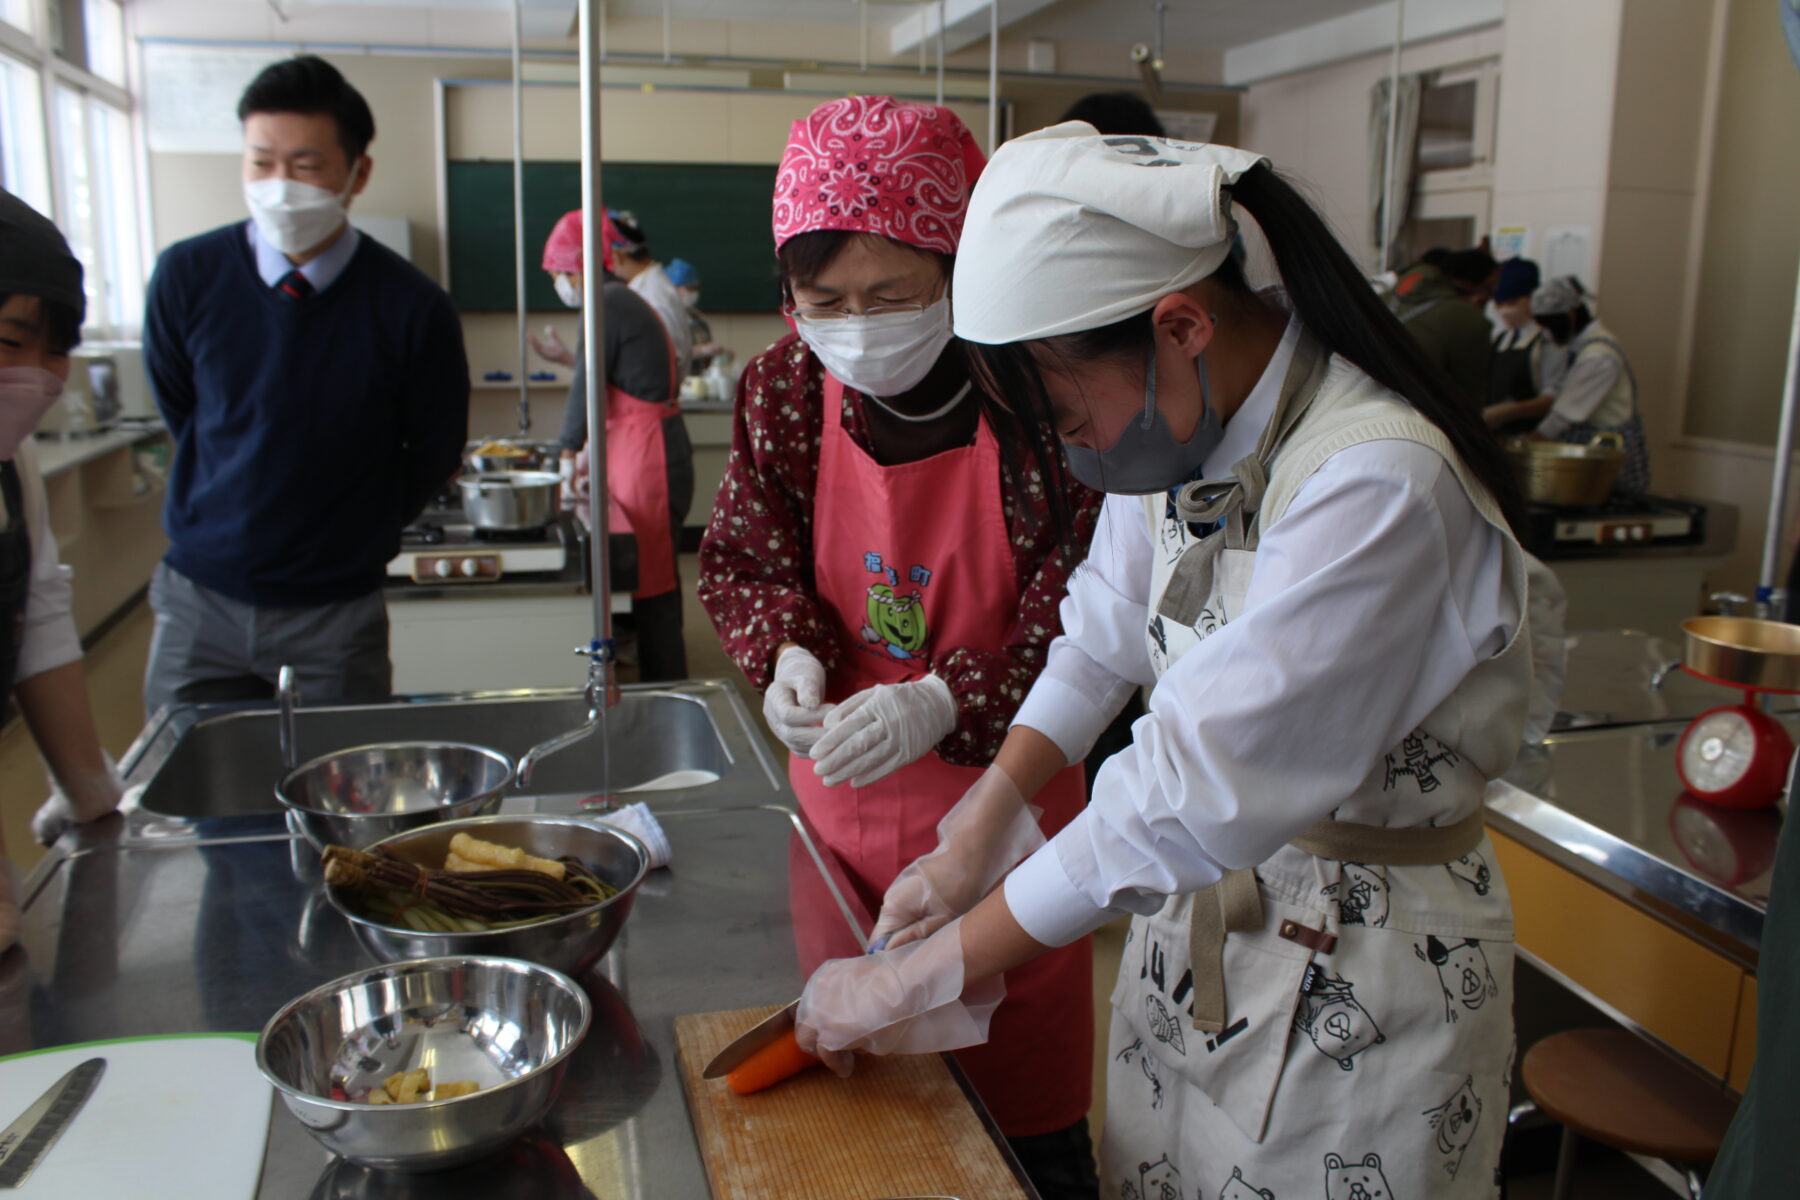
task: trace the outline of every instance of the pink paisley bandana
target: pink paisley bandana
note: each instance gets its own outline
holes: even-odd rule
[[[545,244],[541,265],[546,272],[576,274],[583,271],[583,216],[580,210],[571,210],[558,219]],[[603,216],[602,237],[602,264],[605,271],[613,270],[613,248],[620,240],[609,219]]]
[[[825,103],[794,125],[777,174],[772,227],[777,248],[797,234],[822,230],[845,230],[878,234],[930,251],[956,252],[970,192],[986,161],[967,128],[949,109],[935,105],[901,102],[887,96],[859,96]]]

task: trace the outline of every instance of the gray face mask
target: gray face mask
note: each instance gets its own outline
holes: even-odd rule
[[[1176,440],[1156,406],[1156,359],[1153,347],[1148,362],[1143,416],[1128,423],[1113,447],[1103,451],[1063,444],[1070,472],[1081,483],[1108,494],[1147,495],[1162,493],[1189,480],[1224,437],[1222,423],[1211,401],[1204,355],[1195,359],[1204,410],[1193,434],[1185,444]]]

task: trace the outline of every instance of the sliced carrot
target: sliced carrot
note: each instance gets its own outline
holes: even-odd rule
[[[790,1029],[778,1039],[763,1047],[727,1075],[727,1081],[732,1090],[741,1095],[747,1095],[767,1088],[807,1069],[820,1064],[821,1060],[799,1048],[794,1031]]]

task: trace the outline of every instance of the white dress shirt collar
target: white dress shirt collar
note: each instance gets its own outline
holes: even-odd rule
[[[357,249],[361,235],[354,225],[349,225],[342,236],[325,251],[297,269],[313,287],[315,294],[324,291],[342,274]],[[255,255],[258,273],[268,287],[272,288],[295,267],[288,258],[261,235],[254,221],[246,221],[246,228],[249,242]]]
[[[1235,464],[1254,452],[1264,430],[1273,415],[1298,339],[1301,324],[1297,317],[1290,316],[1282,337],[1268,364],[1245,400],[1225,424],[1223,440],[1203,462],[1203,477],[1209,479],[1223,478],[1232,474]]]

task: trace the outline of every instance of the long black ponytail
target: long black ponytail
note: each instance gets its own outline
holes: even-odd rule
[[[1488,490],[1515,533],[1523,530],[1524,507],[1513,468],[1477,412],[1455,400],[1452,382],[1424,354],[1399,321],[1378,298],[1359,269],[1309,203],[1273,169],[1261,164],[1244,173],[1230,190],[1235,202],[1255,219],[1272,249],[1289,302],[1303,324],[1320,342],[1405,400],[1442,431],[1474,478]],[[972,345],[973,370],[990,393],[1050,419],[1041,366],[1027,343]],[[1099,328],[1046,339],[1044,344],[1054,357],[1070,364],[1113,359],[1126,369],[1140,369],[1155,334],[1148,311]],[[1227,259],[1211,278],[1219,286],[1248,295],[1251,290],[1236,259]]]

